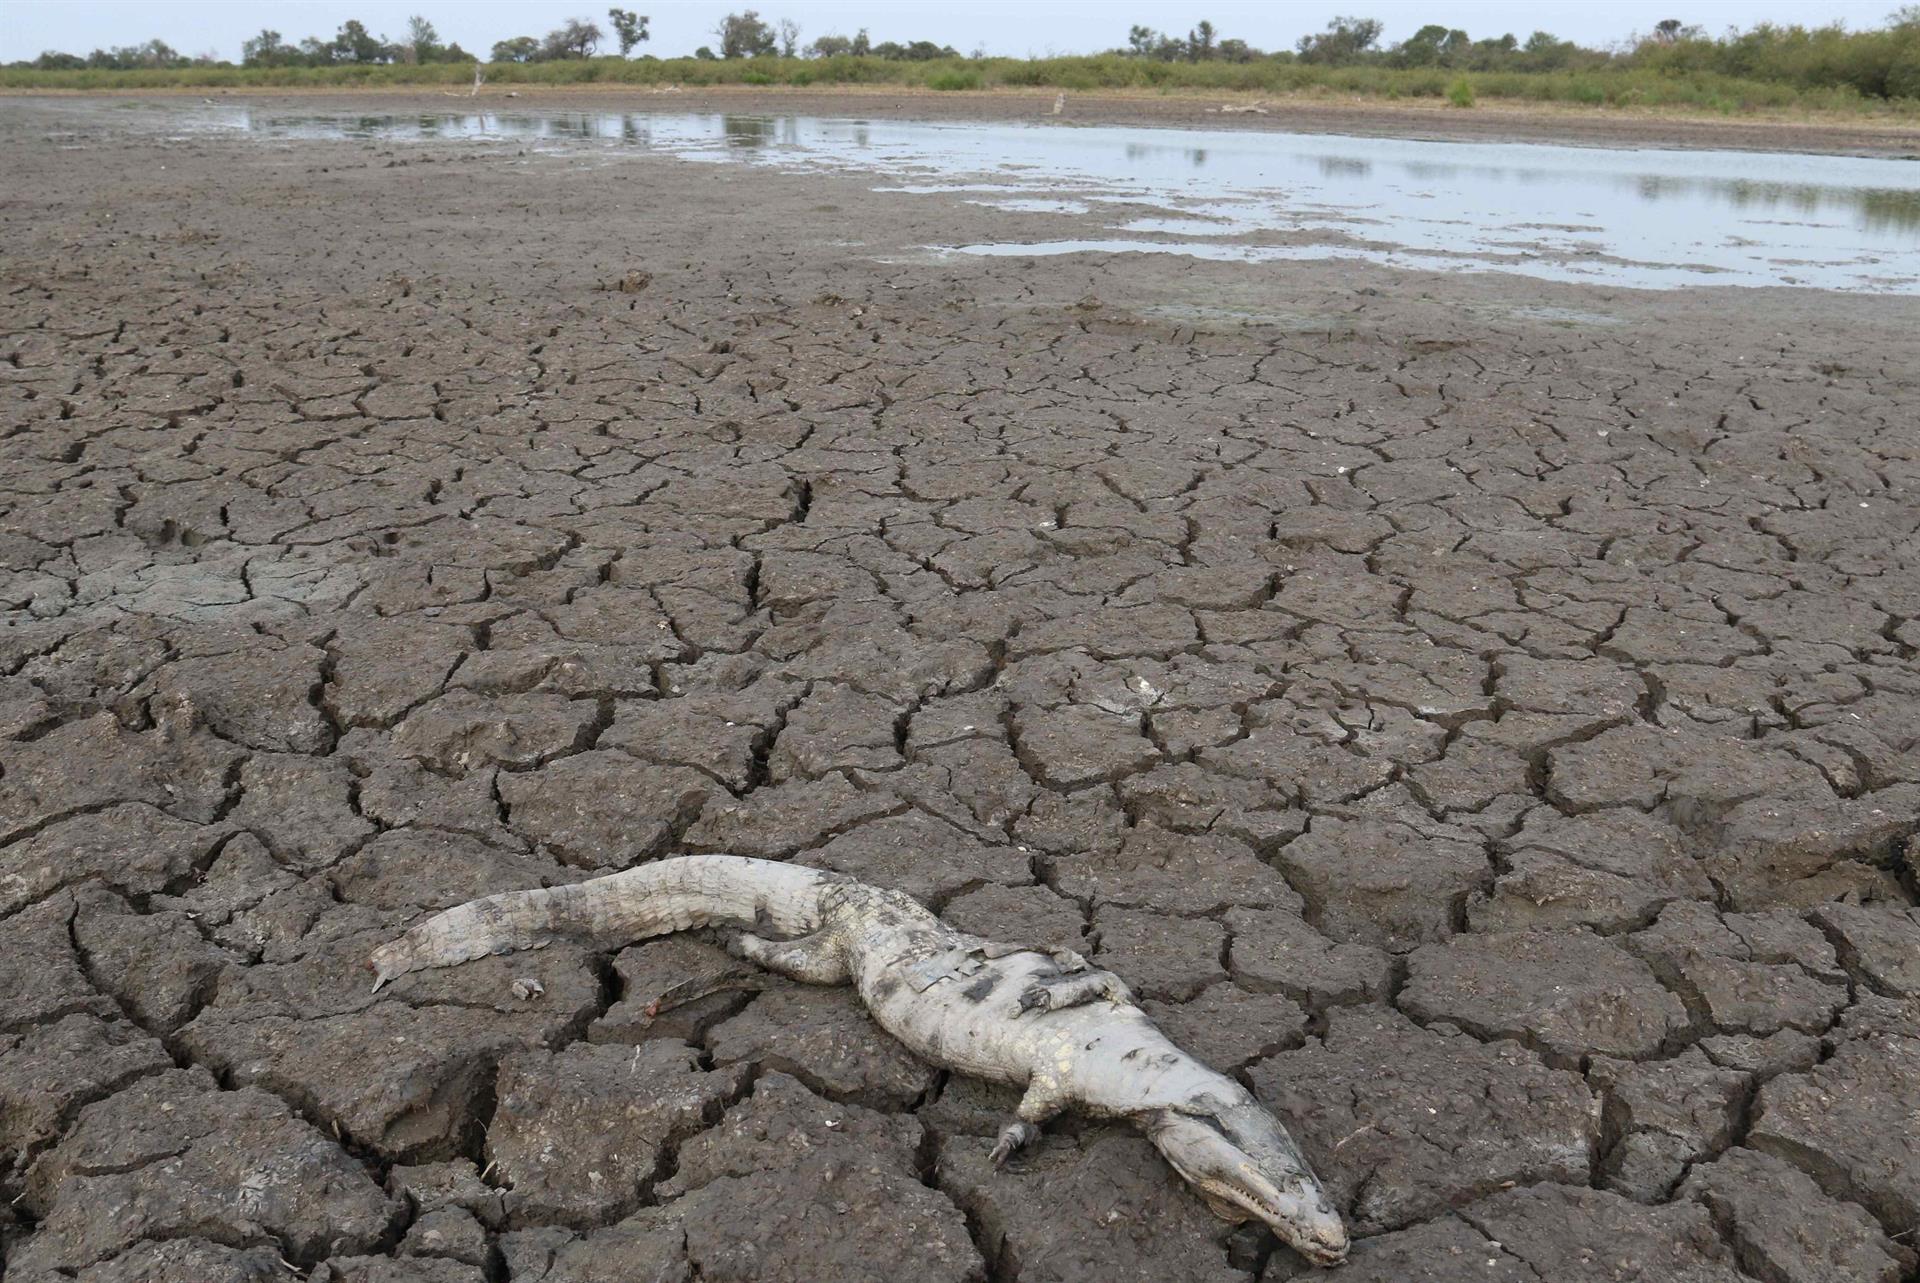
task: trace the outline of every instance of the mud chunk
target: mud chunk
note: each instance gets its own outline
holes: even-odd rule
[[[804,1169],[819,1156],[889,1169],[909,1176],[916,1171],[923,1129],[912,1116],[882,1113],[854,1104],[824,1100],[789,1075],[774,1070],[757,1080],[750,1098],[731,1107],[715,1125],[688,1139],[680,1148],[676,1173],[660,1192],[669,1199],[722,1179]]]
[[[1408,775],[1414,788],[1427,803],[1441,812],[1478,811],[1501,796],[1528,792],[1528,764],[1520,754],[1469,731],[1463,734],[1448,747],[1442,759],[1415,767]]]
[[[0,992],[8,994],[8,1002],[0,1012],[0,1031],[16,1031],[81,1013],[109,1019],[120,1016],[110,999],[99,993],[83,970],[82,961],[73,946],[69,925],[77,911],[73,895],[64,892],[0,922]]]
[[[491,1088],[494,1062],[502,1052],[558,1036],[584,1022],[600,1001],[597,980],[577,949],[556,946],[513,957],[497,957],[403,977],[374,998],[367,993],[365,953],[385,933],[360,934],[329,945],[294,963],[235,971],[210,1005],[176,1035],[188,1054],[245,1084],[256,1084],[300,1102],[309,1116],[328,1121],[389,1158],[414,1162],[444,1159],[476,1137],[478,1103]],[[547,991],[536,1004],[513,998],[511,979],[531,973]],[[358,1054],[342,1059],[316,1055],[315,1047],[352,1046]]]
[[[1664,904],[1676,898],[1710,899],[1714,889],[1697,861],[1683,846],[1682,835],[1668,824],[1636,811],[1612,809],[1570,817],[1544,807],[1532,813],[1517,835],[1506,841],[1508,871],[1496,878],[1488,892],[1469,903],[1468,916],[1476,932],[1583,925],[1606,931],[1643,924]]]
[[[858,769],[881,771],[897,768],[903,762],[896,745],[895,723],[901,711],[887,700],[836,685],[821,685],[790,713],[767,759],[771,779],[817,778],[833,770]]]
[[[722,948],[693,936],[677,935],[647,941],[621,951],[614,960],[623,996],[588,1028],[589,1041],[630,1044],[653,1038],[699,1043],[713,1026],[742,1010],[754,994],[769,986],[768,974],[752,964],[734,958]]]
[[[484,768],[461,776],[450,775],[398,754],[396,744],[384,734],[362,729],[344,735],[336,755],[346,761],[359,779],[358,802],[363,813],[384,828],[419,827],[469,833],[502,846],[516,845],[520,840],[500,825],[496,783],[499,771]]]
[[[1064,857],[1057,862],[1053,884],[1061,893],[1098,904],[1146,908],[1177,914],[1206,914],[1234,907],[1298,909],[1301,900],[1279,873],[1264,863],[1244,844],[1225,837],[1179,835],[1144,826],[1130,832],[1117,850]]]
[[[1638,1063],[1595,1057],[1588,1078],[1602,1093],[1608,1132],[1620,1138],[1602,1176],[1607,1187],[1642,1202],[1662,1202],[1692,1161],[1725,1148],[1732,1141],[1747,1087],[1747,1075],[1715,1066],[1697,1047],[1667,1061]]]
[[[620,701],[612,724],[597,742],[599,747],[620,749],[646,761],[684,765],[704,770],[735,789],[746,787],[753,771],[755,745],[776,722],[777,697],[758,688],[744,692],[693,691],[658,700]]]
[[[1887,905],[1866,906],[1833,903],[1814,910],[1812,918],[1838,942],[1840,962],[1875,991],[1897,997],[1920,998],[1920,909],[1901,910]]]
[[[1605,660],[1572,660],[1544,659],[1521,654],[1502,654],[1496,665],[1496,692],[1514,707],[1538,713],[1590,715],[1596,719],[1619,718],[1633,714],[1647,694],[1646,682],[1628,665]]]
[[[940,1283],[977,1283],[985,1274],[958,1208],[918,1180],[914,1165],[921,1130],[914,1120],[823,1100],[777,1071],[762,1078],[750,1099],[731,1108],[716,1126],[686,1142],[665,1206],[645,1209],[614,1226],[575,1237],[548,1228],[507,1235],[501,1244],[511,1279],[556,1283],[621,1283],[629,1279],[799,1283],[832,1278],[874,1283],[921,1277]]]
[[[374,1256],[346,1256],[332,1259],[318,1266],[311,1277],[313,1283],[485,1283],[486,1273],[480,1266],[455,1260],[414,1257],[398,1259]]]
[[[941,911],[942,918],[956,929],[988,939],[1086,953],[1086,922],[1078,906],[1044,886],[1008,886],[990,883],[949,900]]]
[[[503,1193],[480,1180],[477,1168],[471,1160],[459,1159],[441,1163],[418,1165],[395,1165],[388,1171],[387,1188],[390,1193],[406,1198],[417,1216],[424,1217],[437,1211],[450,1208],[471,1214],[488,1227],[499,1228],[505,1221]]]
[[[174,1063],[158,1041],[128,1023],[75,1013],[15,1035],[0,1035],[0,1175],[12,1175],[16,1165],[59,1136],[63,1123],[79,1106],[102,1098],[136,1079],[169,1070]]]
[[[1716,1064],[1756,1076],[1760,1081],[1784,1073],[1810,1070],[1820,1057],[1820,1041],[1812,1036],[1788,1029],[1770,1035],[1734,1034],[1709,1036],[1700,1040],[1699,1048]]]
[[[1461,1217],[1531,1268],[1538,1278],[1556,1283],[1613,1283],[1626,1279],[1658,1279],[1665,1283],[1742,1283],[1742,1275],[1704,1208],[1684,1203],[1648,1208],[1603,1191],[1543,1185],[1500,1194],[1461,1210]]]
[[[1232,1229],[1210,1213],[1144,1139],[1102,1128],[1080,1137],[1049,1136],[1037,1147],[996,1172],[976,1138],[958,1138],[943,1145],[938,1166],[938,1185],[967,1212],[993,1262],[994,1276],[1017,1278],[1024,1283],[1146,1283],[1174,1278],[1200,1283],[1244,1283],[1248,1275],[1227,1265],[1223,1244]]]
[[[1451,935],[1463,913],[1467,896],[1490,880],[1491,871],[1481,843],[1423,834],[1402,824],[1375,819],[1320,819],[1301,837],[1286,845],[1275,858],[1291,880],[1320,909],[1319,928],[1336,940],[1400,951]]]
[[[1689,615],[1676,610],[1632,607],[1602,649],[1603,654],[1622,657],[1641,665],[1662,663],[1722,665],[1738,657],[1762,652],[1766,643],[1725,623],[1723,619]]]
[[[276,1249],[264,1247],[235,1248],[195,1237],[138,1244],[110,1260],[85,1268],[73,1277],[76,1283],[282,1283],[288,1275]]]
[[[1837,798],[1815,791],[1812,796],[1785,794],[1774,788],[1757,789],[1753,798],[1729,810],[1721,825],[1707,866],[1737,909],[1759,909],[1773,905],[1812,906],[1852,893],[1857,897],[1904,899],[1887,870],[1896,849],[1920,823],[1920,784],[1902,783],[1856,798]]]
[[[749,1062],[787,1072],[831,1099],[905,1108],[927,1091],[934,1079],[933,1069],[913,1056],[873,1023],[850,990],[781,985],[756,998],[745,1010],[713,1029],[706,1042],[717,1064]]]
[[[253,831],[292,869],[311,870],[329,866],[353,850],[375,831],[374,826],[354,809],[355,781],[344,763],[335,758],[321,760],[295,755],[256,754],[241,765],[241,797],[229,818],[237,825]]]
[[[1096,912],[1094,926],[1100,940],[1094,963],[1121,976],[1137,997],[1184,1001],[1226,974],[1221,962],[1226,936],[1219,924],[1206,919],[1177,918],[1139,910],[1105,907]]]
[[[1896,1283],[1913,1264],[1913,1251],[1888,1239],[1877,1223],[1856,1205],[1829,1198],[1811,1178],[1782,1160],[1750,1149],[1736,1147],[1712,1163],[1695,1165],[1679,1194],[1705,1206],[1730,1242],[1742,1267],[1753,1276],[1771,1283]]]
[[[1054,710],[1024,710],[1015,717],[1016,744],[1021,759],[1044,784],[1056,788],[1074,788],[1135,773],[1150,766],[1159,759],[1159,750],[1143,733],[1142,717],[1138,712],[1112,712],[1090,705],[1074,705]]]
[[[905,892],[925,903],[936,903],[964,888],[982,883],[1018,885],[1033,881],[1028,854],[1013,847],[988,844],[949,824],[919,812],[877,819],[861,825],[799,858],[801,863],[844,873],[864,882]]]
[[[469,629],[405,615],[399,618],[358,618],[328,645],[334,661],[323,699],[342,726],[389,726],[423,701],[437,694],[473,641]]]
[[[333,732],[313,698],[319,690],[325,653],[307,645],[271,646],[254,636],[246,644],[225,653],[178,660],[160,669],[149,682],[154,700],[190,709],[222,738],[262,750],[307,754],[325,752],[332,744]]]
[[[1143,1001],[1142,1008],[1158,1027],[1179,1046],[1220,1072],[1231,1072],[1256,1059],[1303,1045],[1308,1018],[1297,1002],[1281,994],[1249,992],[1229,982],[1214,984],[1186,1002]]]
[[[1385,952],[1363,944],[1336,942],[1317,932],[1295,912],[1284,909],[1265,911],[1233,909],[1224,918],[1232,937],[1228,955],[1228,967],[1238,984],[1256,991],[1279,991],[1314,1008],[1376,1000],[1388,992],[1393,962]]]
[[[1409,960],[1409,978],[1401,996],[1401,1007],[1422,1021],[1447,1020],[1488,1038],[1514,1038],[1563,1061],[1574,1062],[1591,1053],[1635,1058],[1657,1051],[1665,1039],[1688,1023],[1682,1003],[1659,984],[1645,964],[1605,940],[1583,933],[1518,932],[1484,936],[1462,936],[1414,951]]]
[[[1229,776],[1258,781],[1276,790],[1287,802],[1315,806],[1343,802],[1359,797],[1389,781],[1395,768],[1390,760],[1368,756],[1342,743],[1346,732],[1336,724],[1321,731],[1334,742],[1302,731],[1291,722],[1297,711],[1289,707],[1279,711],[1290,720],[1258,726],[1246,737],[1223,747],[1201,749],[1197,761],[1202,768]],[[1270,715],[1262,709],[1250,715],[1263,722]]]
[[[489,697],[466,691],[454,691],[439,697],[409,713],[393,732],[393,749],[440,771],[462,774],[493,765],[521,768],[535,766],[584,745],[598,713],[594,702],[545,693],[512,694]]]
[[[1261,1061],[1248,1072],[1255,1091],[1298,1138],[1339,1205],[1350,1206],[1354,1225],[1366,1232],[1405,1226],[1511,1182],[1584,1181],[1599,1134],[1599,1107],[1578,1075],[1545,1067],[1534,1054],[1511,1042],[1481,1043],[1461,1033],[1424,1030],[1395,1012],[1333,1009],[1325,1041]]]
[[[582,875],[569,873],[545,855],[500,849],[470,837],[427,829],[388,830],[340,864],[328,878],[341,901],[384,909],[444,909],[484,895],[559,883]]]
[[[418,1216],[409,1229],[398,1250],[401,1256],[444,1258],[475,1266],[484,1266],[489,1259],[491,1248],[486,1231],[472,1213],[453,1207],[442,1207]]]
[[[58,822],[0,851],[0,914],[11,913],[57,889],[93,879],[135,895],[149,895],[186,880],[202,865],[221,836],[221,830],[176,819],[150,805],[130,802]]]
[[[615,751],[591,751],[560,759],[534,771],[502,773],[497,786],[511,830],[545,847],[566,864],[597,870],[624,869],[662,852],[682,828],[691,823],[709,797],[721,791],[711,778],[691,768],[653,765]]]
[[[905,810],[905,804],[889,793],[863,791],[838,774],[816,781],[792,781],[760,788],[742,799],[713,798],[683,839],[688,849],[721,852],[764,858],[780,858],[815,845],[864,821]]]
[[[1163,763],[1152,770],[1120,781],[1118,788],[1127,808],[1141,822],[1184,833],[1217,833],[1243,842],[1264,853],[1301,834],[1307,825],[1306,813],[1288,805],[1287,795],[1263,781],[1220,775],[1191,762]],[[1156,718],[1156,734],[1160,729],[1160,719]]]
[[[218,1091],[202,1071],[174,1070],[136,1083],[113,1097],[84,1108],[64,1139],[34,1164],[27,1185],[27,1202],[41,1219],[38,1229],[8,1264],[30,1278],[36,1270],[77,1270],[149,1239],[186,1238],[205,1225],[253,1225],[281,1240],[296,1258],[311,1260],[327,1252],[369,1251],[384,1234],[399,1210],[340,1148],[291,1113],[283,1102],[258,1090]]]
[[[668,1145],[717,1118],[722,1105],[741,1090],[745,1074],[737,1067],[709,1072],[700,1070],[696,1051],[687,1045],[655,1040],[631,1047],[575,1044],[558,1053],[530,1049],[509,1054],[501,1063],[497,1085],[498,1106],[487,1132],[487,1155],[510,1190],[506,1205],[515,1222],[558,1223],[580,1228],[607,1223],[636,1208],[643,1187],[657,1175]]]
[[[186,913],[163,911],[138,914],[118,897],[93,887],[77,895],[78,909],[72,928],[74,940],[84,955],[90,972],[130,1015],[148,1029],[171,1031],[192,1017],[207,1000],[220,973],[239,960],[234,954],[206,940]]]
[[[1831,790],[1818,769],[1788,754],[1728,737],[1638,725],[1606,731],[1590,740],[1552,749],[1548,795],[1564,808],[1579,812],[1612,805],[1628,805],[1647,811],[1664,802],[1672,819],[1683,828],[1696,829],[1713,823],[1741,803],[1757,797],[1816,800],[1831,797]]]
[[[1817,931],[1791,914],[1721,916],[1705,904],[1682,902],[1669,905],[1651,927],[1626,939],[1625,946],[1647,961],[1680,992],[1696,1003],[1717,1029],[1766,1035],[1785,1028],[1816,1034],[1824,1031],[1848,998],[1833,950]]]
[[[121,803],[145,802],[179,819],[202,824],[212,821],[227,795],[227,771],[245,752],[199,731],[182,729],[129,732],[109,713],[62,725],[38,739],[27,742],[0,742],[0,843],[59,816]]]
[[[1340,1283],[1476,1283],[1540,1283],[1540,1277],[1502,1246],[1463,1221],[1449,1216],[1421,1225],[1356,1241],[1346,1265],[1339,1272]],[[1266,1279],[1291,1277],[1270,1271]],[[1311,1278],[1303,1265],[1301,1273],[1292,1277]]]
[[[1164,603],[1083,611],[1024,628],[1009,649],[1009,657],[1015,660],[1056,650],[1079,650],[1097,659],[1119,659],[1131,657],[1166,657],[1184,650],[1197,641],[1197,631],[1190,611],[1175,605]]]
[[[1808,1073],[1778,1076],[1761,1088],[1747,1145],[1785,1159],[1810,1174],[1830,1196],[1862,1204],[1886,1226],[1905,1227],[1920,1222],[1920,1129],[1892,1125],[1891,1120],[1911,1116],[1912,1102],[1920,1098],[1920,1037],[1884,1035],[1850,1039],[1836,1048],[1832,1057]]]

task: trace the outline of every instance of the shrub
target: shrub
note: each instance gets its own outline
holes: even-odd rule
[[[973,90],[981,88],[984,82],[978,71],[949,69],[936,72],[929,76],[927,83],[929,88],[939,91],[950,91]]]
[[[1475,104],[1475,95],[1473,86],[1470,80],[1464,76],[1455,78],[1449,85],[1446,92],[1447,101],[1455,108],[1472,108]]]

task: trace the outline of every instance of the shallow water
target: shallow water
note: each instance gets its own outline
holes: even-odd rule
[[[1886,159],[1737,152],[1632,150],[1523,144],[1461,143],[1278,133],[1004,123],[949,124],[689,113],[630,113],[545,110],[429,113],[417,116],[290,113],[213,106],[174,121],[175,129],[242,133],[264,139],[357,139],[394,143],[465,140],[528,143],[541,150],[664,151],[696,160],[846,168],[878,177],[877,190],[956,193],[1011,214],[1072,217],[1057,239],[1014,239],[931,248],[957,254],[1170,253],[1249,262],[1340,257],[1429,270],[1488,270],[1632,287],[1799,285],[1841,290],[1920,293],[1920,163]],[[1089,216],[1105,225],[1088,236]]]

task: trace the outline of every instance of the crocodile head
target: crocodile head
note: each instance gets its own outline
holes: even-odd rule
[[[1344,1262],[1350,1245],[1345,1225],[1298,1148],[1277,1120],[1250,1098],[1225,1102],[1209,1097],[1172,1109],[1157,1110],[1146,1122],[1146,1134],[1177,1172],[1198,1191],[1217,1215],[1234,1222],[1263,1221],[1286,1243],[1313,1264],[1330,1267]]]

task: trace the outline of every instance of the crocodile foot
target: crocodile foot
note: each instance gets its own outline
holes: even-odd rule
[[[1042,1132],[1039,1127],[1027,1122],[1017,1120],[1008,1124],[1001,1132],[997,1142],[989,1154],[990,1162],[997,1168],[1003,1166],[1011,1154],[1038,1140]]]

